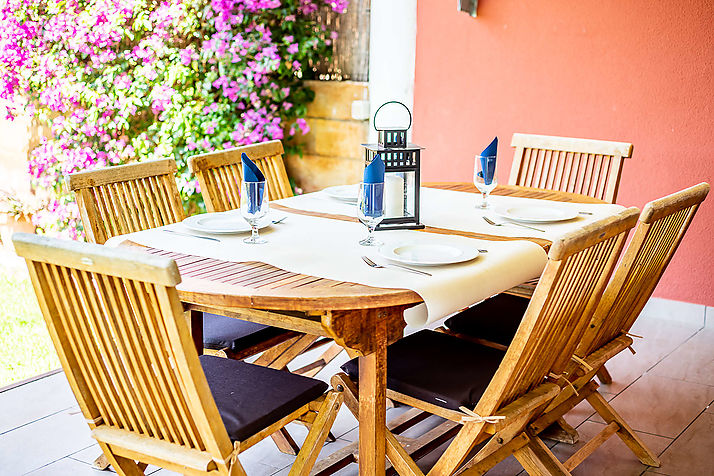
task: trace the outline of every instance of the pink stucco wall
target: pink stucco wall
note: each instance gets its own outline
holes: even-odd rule
[[[480,0],[477,19],[456,11],[454,3],[441,0],[418,0],[414,141],[428,149],[424,153],[424,180],[470,181],[474,156],[497,134],[501,140],[498,177],[506,182],[513,154],[509,144],[513,132],[519,132],[626,141],[634,143],[634,157],[625,164],[618,203],[642,207],[647,201],[703,181],[714,183],[714,2],[710,0],[689,0],[682,2],[654,2],[643,0],[598,0],[564,1]],[[661,297],[714,306],[714,193],[704,204],[655,295]]]

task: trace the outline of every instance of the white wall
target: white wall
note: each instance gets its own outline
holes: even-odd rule
[[[369,142],[376,142],[376,132],[373,126],[373,116],[379,106],[390,100],[397,100],[403,103],[413,112],[416,44],[416,0],[371,0],[370,29],[369,90],[371,116]],[[402,124],[407,115],[396,106],[386,106],[379,116],[379,125]]]

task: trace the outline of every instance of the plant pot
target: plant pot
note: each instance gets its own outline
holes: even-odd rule
[[[6,213],[0,213],[0,239],[2,242],[2,246],[11,250],[15,250],[12,243],[12,235],[17,232],[31,233],[35,233],[35,227],[31,222],[30,218],[24,215],[19,216]]]

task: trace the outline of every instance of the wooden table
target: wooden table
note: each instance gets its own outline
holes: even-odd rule
[[[236,263],[156,250],[150,252],[175,258],[184,280],[178,288],[179,295],[191,317],[191,326],[197,349],[202,350],[202,312],[213,312],[263,324],[331,338],[359,358],[359,473],[363,476],[383,475],[385,471],[386,385],[386,346],[402,337],[404,327],[403,310],[422,302],[419,295],[411,290],[378,288],[293,273],[259,262]],[[604,203],[600,200],[580,195],[511,186],[499,186],[492,194],[582,203]],[[504,240],[530,239],[547,248],[550,244],[546,239],[510,238],[465,232],[457,234],[483,239]],[[477,193],[475,187],[469,184],[439,183],[428,185],[437,188]],[[449,230],[427,227],[423,232],[442,233],[453,233]],[[332,217],[338,219],[349,219],[345,217]]]

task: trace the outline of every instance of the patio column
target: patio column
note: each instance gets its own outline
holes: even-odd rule
[[[416,22],[417,0],[371,0],[370,25],[369,86],[370,108],[371,113],[370,122],[369,142],[373,143],[377,141],[376,132],[373,127],[373,114],[381,104],[390,100],[397,100],[402,102],[413,112],[416,44]],[[389,121],[389,111],[385,108],[385,116],[380,111],[380,118]],[[411,129],[407,138],[411,139]]]

